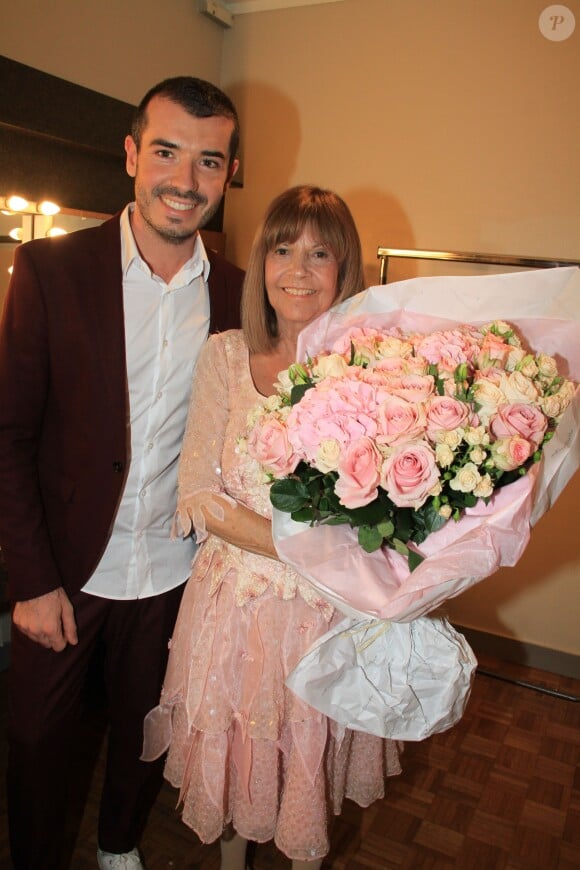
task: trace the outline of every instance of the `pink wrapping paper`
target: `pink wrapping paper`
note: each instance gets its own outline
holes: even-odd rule
[[[432,533],[419,548],[426,560],[411,574],[403,557],[388,548],[368,554],[357,545],[357,531],[347,526],[307,526],[293,522],[288,515],[274,510],[273,533],[279,557],[312,582],[339,610],[352,617],[365,616],[407,622],[427,613],[504,566],[516,565],[528,542],[531,527],[552,504],[580,464],[580,390],[565,413],[552,441],[545,446],[543,459],[523,479],[497,490],[487,506],[481,501],[457,522],[451,520],[437,533]],[[529,348],[556,356],[561,373],[576,381],[580,380],[580,290],[577,268],[564,268],[471,278],[416,279],[369,289],[321,317],[303,331],[299,339],[297,360],[329,347],[350,325],[368,325],[381,330],[394,326],[426,332],[464,322],[478,324],[501,318],[515,325]]]

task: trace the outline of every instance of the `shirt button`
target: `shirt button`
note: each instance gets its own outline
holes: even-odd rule
[[[117,473],[121,473],[124,469],[124,463],[121,461],[113,461],[112,466],[114,472]]]
[[[159,391],[156,396],[156,399],[159,400],[160,400],[162,396],[162,392],[160,391]]]

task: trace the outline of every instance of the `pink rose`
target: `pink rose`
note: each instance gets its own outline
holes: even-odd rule
[[[448,431],[452,431],[469,423],[471,409],[469,405],[454,398],[444,395],[442,396],[435,396],[430,399],[427,405],[426,411],[427,423],[427,433],[431,439],[435,432],[442,430]]]
[[[379,443],[385,443],[391,446],[416,439],[424,433],[426,423],[424,410],[422,404],[414,404],[398,396],[389,396],[380,407],[378,415],[379,427],[377,438]]]
[[[496,467],[504,471],[511,471],[524,465],[532,453],[532,446],[530,442],[518,435],[496,440],[490,447],[491,457]]]
[[[357,508],[368,504],[377,497],[380,477],[379,472],[382,458],[371,439],[364,437],[348,446],[338,462],[338,479],[335,485],[335,491],[341,503],[348,508]]]
[[[514,404],[504,404],[499,406],[495,415],[491,418],[490,427],[492,434],[497,438],[503,438],[518,434],[529,441],[537,448],[541,443],[547,427],[547,421],[541,410],[536,406],[520,403]]]
[[[282,477],[294,471],[300,459],[294,452],[289,442],[287,430],[284,423],[273,417],[257,424],[249,434],[247,445],[248,453],[276,477]]]
[[[410,507],[416,509],[422,506],[439,479],[439,471],[436,464],[434,451],[428,444],[419,442],[400,445],[384,462],[381,474],[381,485],[395,505],[399,507]]]
[[[505,368],[508,357],[513,348],[500,336],[496,335],[489,331],[484,337],[478,357],[478,368],[483,369],[494,367]]]

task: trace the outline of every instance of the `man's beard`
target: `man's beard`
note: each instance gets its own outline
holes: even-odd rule
[[[163,239],[171,244],[179,245],[195,236],[198,230],[207,224],[220,208],[221,200],[209,206],[206,197],[194,191],[189,191],[185,194],[175,188],[165,187],[155,187],[150,197],[141,189],[136,188],[136,202],[143,219],[152,230]],[[189,201],[205,209],[201,211],[197,225],[193,228],[176,225],[159,225],[154,222],[151,216],[151,205],[156,198],[161,198],[161,196],[177,197],[180,201]]]

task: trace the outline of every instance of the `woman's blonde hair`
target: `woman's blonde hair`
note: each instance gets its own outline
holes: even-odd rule
[[[241,307],[242,330],[251,353],[269,352],[275,345],[278,334],[276,314],[268,301],[265,284],[265,262],[267,254],[283,243],[294,243],[308,227],[318,241],[328,247],[338,263],[337,294],[333,303],[337,303],[364,289],[364,277],[361,244],[351,212],[345,202],[332,191],[308,185],[289,188],[272,202],[256,234],[250,255],[243,288]]]

